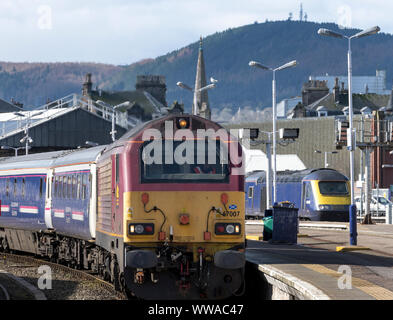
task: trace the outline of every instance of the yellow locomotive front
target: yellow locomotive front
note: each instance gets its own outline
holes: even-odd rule
[[[233,140],[226,131],[216,124],[196,116],[171,116],[155,122],[130,140],[125,153],[125,163],[130,164],[123,192],[125,263],[124,275],[127,288],[136,296],[149,299],[218,299],[241,293],[244,286],[244,267],[245,263],[244,248],[245,231],[244,226],[245,213],[244,194],[244,176],[241,169],[241,157],[238,142]]]

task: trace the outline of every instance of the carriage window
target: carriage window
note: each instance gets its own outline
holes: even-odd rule
[[[324,195],[348,195],[348,191],[347,184],[345,181],[321,181],[317,184],[319,185],[320,193]]]
[[[310,200],[310,199],[312,196],[312,188],[310,184],[308,183],[306,186],[305,198],[306,200]]]
[[[65,199],[67,195],[67,177],[63,176],[62,178],[63,184],[62,182],[63,187],[62,188],[62,198]]]
[[[89,178],[88,176],[89,184],[89,190],[93,190],[92,183],[92,175],[93,174],[89,173]],[[92,195],[92,191],[90,191],[90,199]]]
[[[46,192],[47,190],[46,194],[46,197],[49,198],[51,196],[53,188],[54,188],[54,178],[52,175],[51,179],[51,183],[47,185]],[[46,185],[47,178],[45,176],[45,180],[44,181]]]
[[[67,192],[66,197],[69,199],[73,198],[72,197],[72,181],[71,176],[69,176],[65,179],[67,179]]]
[[[6,181],[6,196],[9,197],[9,178],[7,178]]]
[[[62,190],[62,177],[60,176],[56,177],[58,178],[58,185],[57,194],[57,198],[61,198]]]
[[[52,197],[56,197],[57,195],[57,177],[55,176],[56,177],[52,177],[53,184],[52,189]]]
[[[84,175],[82,177],[82,198],[83,200],[86,199],[86,187],[87,177],[88,176]]]
[[[253,193],[254,187],[249,187],[248,192],[248,198],[253,198]]]
[[[21,193],[23,199],[25,196],[25,178],[23,178],[22,181],[22,192]]]
[[[81,199],[81,177],[79,174],[77,177],[77,199]]]
[[[76,177],[74,174],[72,177],[72,198],[75,199],[76,199],[76,192],[77,188],[76,181]]]
[[[17,179],[14,179],[14,187],[13,194],[14,192],[14,197],[16,197],[17,191]]]
[[[40,190],[39,188],[40,194],[40,198],[42,198],[43,192],[43,180],[44,179],[40,178]]]
[[[229,179],[228,153],[227,146],[218,140],[216,142],[206,141],[205,144],[191,140],[184,141],[173,141],[173,149],[166,150],[166,145],[164,141],[160,146],[161,141],[147,142],[143,147],[140,155],[141,171],[141,177],[142,183],[156,183],[160,182],[171,183],[193,183],[197,182],[204,183],[210,182],[221,183],[226,183]],[[157,148],[162,150],[162,160],[155,161],[157,144]],[[167,158],[173,159],[173,163],[168,163]]]
[[[115,177],[116,185],[119,181],[119,175],[120,177],[119,172],[120,168],[119,163],[119,154],[116,154],[115,157]]]

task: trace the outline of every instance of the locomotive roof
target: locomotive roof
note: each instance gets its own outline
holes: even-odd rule
[[[309,180],[349,180],[344,175],[333,169],[318,168],[320,169],[310,169],[295,171],[287,171],[277,172],[277,182],[283,183],[288,182],[299,182],[304,179]],[[266,176],[265,171],[257,171],[249,174],[246,178],[246,182],[254,182],[261,183],[265,182]]]
[[[202,122],[208,122],[213,123],[218,126],[218,127],[223,128],[221,125],[213,121],[197,116],[189,114],[170,114],[165,116],[145,122],[139,124],[134,127],[117,140],[118,141],[122,141],[126,140],[130,138],[141,131],[146,127],[156,122],[163,122],[167,120],[170,120],[174,118],[189,117]]]
[[[319,169],[311,171],[310,174],[305,177],[305,179],[310,180],[343,180],[348,181],[348,178],[344,175],[334,169],[322,168],[323,169]]]
[[[0,158],[0,170],[20,169],[31,168],[43,168],[60,165],[84,162],[94,161],[98,155],[106,146],[98,146],[93,148],[79,150],[79,149],[57,151],[33,154],[23,156],[13,157]]]

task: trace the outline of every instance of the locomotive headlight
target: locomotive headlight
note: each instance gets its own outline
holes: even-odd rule
[[[142,234],[144,231],[144,227],[141,225],[136,225],[135,228],[135,233],[140,234]]]
[[[329,205],[320,205],[318,206],[319,210],[331,210],[331,206]]]
[[[236,228],[232,225],[230,224],[226,226],[226,231],[229,235],[230,234],[234,233],[235,229]]]
[[[190,122],[189,118],[177,118],[176,121],[176,125],[177,129],[188,129],[190,126]]]
[[[132,235],[153,235],[154,233],[154,224],[150,223],[137,223],[133,224],[129,224],[129,233]]]
[[[187,121],[184,119],[180,119],[179,121],[179,125],[181,128],[185,128],[187,125]]]
[[[215,234],[218,235],[240,235],[241,233],[241,224],[237,223],[216,223],[215,226]]]

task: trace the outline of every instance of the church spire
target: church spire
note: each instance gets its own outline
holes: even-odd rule
[[[194,95],[193,114],[198,115],[207,119],[211,119],[211,113],[208,100],[208,95],[207,90],[201,91],[203,92],[198,92],[198,89],[205,87],[207,85],[206,78],[205,66],[203,52],[203,46],[202,35],[200,38],[199,47],[198,60],[197,64],[196,77],[194,89]]]

